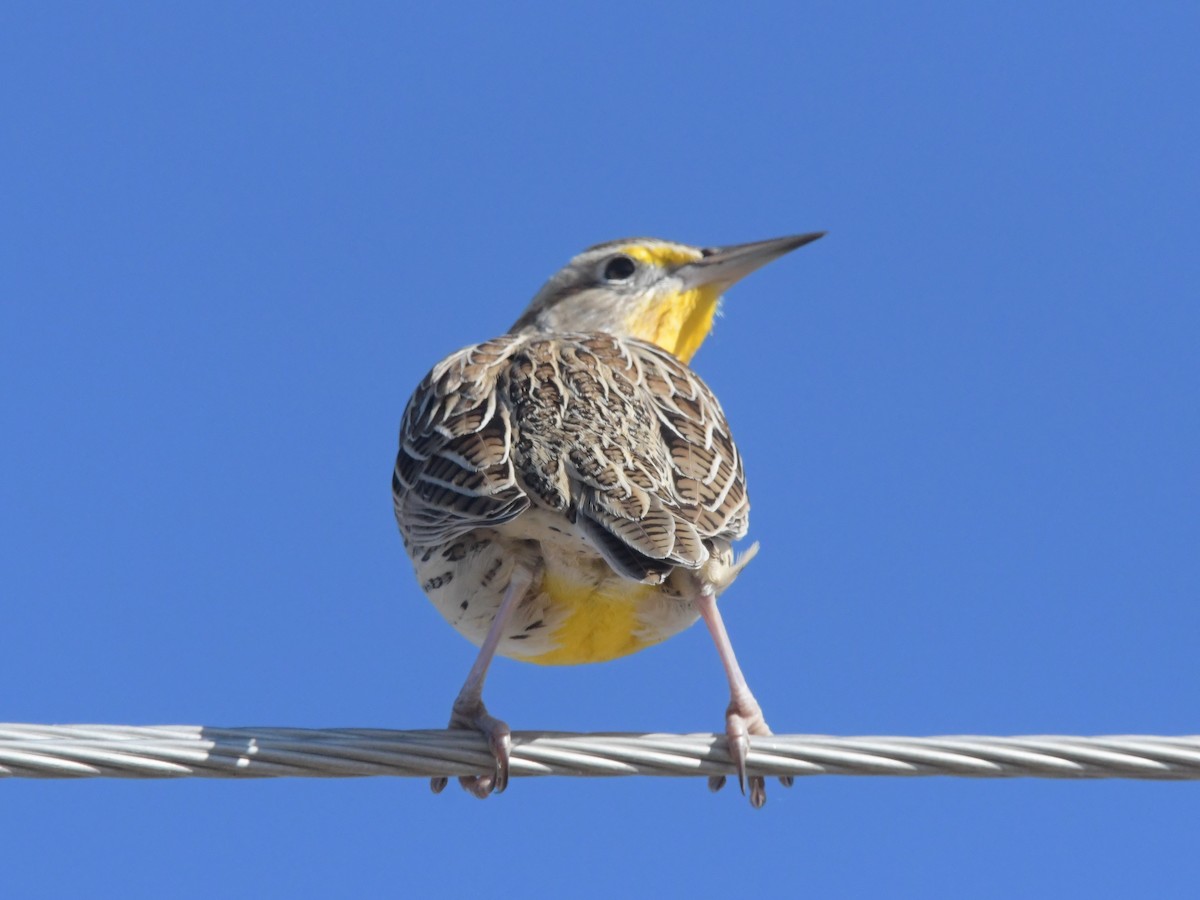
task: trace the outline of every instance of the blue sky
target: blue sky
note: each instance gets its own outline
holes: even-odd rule
[[[0,676],[3,721],[438,728],[475,652],[420,595],[395,531],[388,489],[399,416],[413,385],[444,353],[503,331],[544,278],[585,245],[634,233],[718,245],[823,228],[830,235],[739,284],[695,366],[721,397],[745,457],[761,554],[722,603],[737,651],[776,731],[848,734],[1200,732],[1200,302],[1197,13],[1194,4],[628,4],[464,5],[7,5],[0,13]],[[760,889],[812,896],[1152,896],[1195,890],[1200,784],[807,778],[754,813],[740,797],[691,780],[523,780],[487,803],[411,780],[0,783],[0,895],[59,897],[104,889],[127,896],[378,895],[494,890],[584,897],[676,892],[708,897]],[[708,635],[697,627],[663,646],[611,664],[560,670],[498,661],[486,698],[516,729],[717,731],[727,695]]]

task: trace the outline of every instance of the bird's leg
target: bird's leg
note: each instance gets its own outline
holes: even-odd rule
[[[707,583],[692,600],[710,632],[725,670],[730,686],[731,700],[726,713],[726,730],[729,754],[737,771],[739,784],[744,795],[749,782],[751,805],[759,809],[765,802],[765,782],[762,776],[747,776],[745,770],[749,746],[749,735],[768,736],[772,734],[739,666],[717,605],[716,590]],[[709,778],[710,790],[719,790],[725,783],[725,776],[713,776]],[[780,779],[785,786],[791,786],[793,778],[789,776]]]
[[[511,748],[510,729],[506,723],[491,716],[482,701],[482,692],[488,669],[512,612],[526,593],[532,581],[532,574],[522,567],[516,565],[503,598],[474,663],[453,705],[449,728],[478,731],[486,737],[495,762],[494,773],[480,776],[463,776],[458,779],[464,789],[482,799],[493,793],[502,793],[508,785]],[[447,777],[436,777],[431,780],[431,789],[439,794],[447,784]]]

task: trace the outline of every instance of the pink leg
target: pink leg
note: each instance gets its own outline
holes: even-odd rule
[[[511,748],[510,730],[506,723],[489,715],[482,700],[482,692],[488,669],[512,612],[526,593],[532,581],[532,576],[525,568],[515,567],[504,596],[475,661],[453,705],[449,728],[480,731],[487,739],[495,762],[494,773],[481,776],[463,776],[458,779],[464,789],[482,799],[493,793],[502,793],[508,785]],[[434,793],[440,793],[447,785],[447,777],[436,777],[431,780],[431,787]]]
[[[730,684],[731,700],[726,713],[726,729],[729,753],[736,769],[741,790],[745,795],[747,781],[750,787],[750,802],[757,809],[765,803],[765,782],[762,776],[746,776],[745,768],[749,747],[749,735],[769,736],[771,732],[741,670],[717,606],[715,593],[707,586],[692,600],[712,636]],[[718,790],[724,785],[725,776],[712,776],[709,780],[709,789]],[[780,779],[785,786],[791,786],[792,777]]]

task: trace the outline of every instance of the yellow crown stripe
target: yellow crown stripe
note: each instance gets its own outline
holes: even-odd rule
[[[666,244],[660,245],[648,245],[632,244],[620,248],[620,252],[641,262],[662,267],[671,267],[681,265],[702,258],[698,250],[683,246]]]

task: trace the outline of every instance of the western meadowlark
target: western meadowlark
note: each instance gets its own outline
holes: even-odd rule
[[[704,249],[656,239],[624,239],[597,245],[578,255],[548,281],[505,335],[462,349],[438,363],[418,386],[404,412],[392,485],[396,518],[421,586],[445,619],[481,649],[453,706],[449,727],[478,730],[486,736],[496,762],[492,774],[460,778],[463,787],[482,798],[507,786],[511,741],[507,724],[489,715],[481,699],[487,669],[495,654],[546,665],[607,661],[661,642],[702,618],[713,636],[732,694],[725,718],[729,749],[742,789],[757,808],[766,800],[763,778],[745,776],[748,736],[771,734],[737,662],[715,601],[757,551],[757,543],[735,558],[731,544],[747,533],[749,507],[741,459],[716,396],[687,365],[710,331],[723,291],[751,271],[823,235],[814,233],[740,245]],[[432,788],[440,792],[447,779],[436,778]]]

